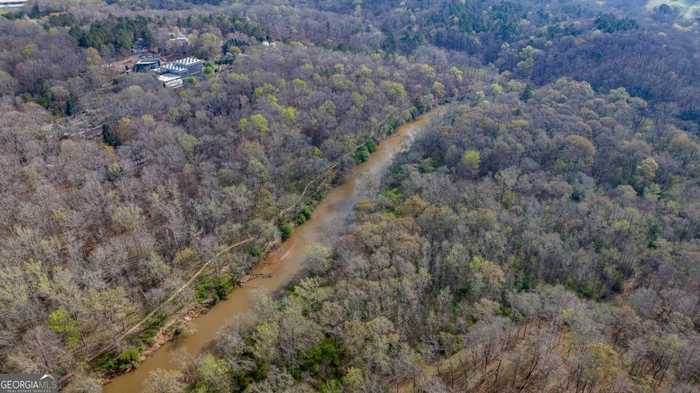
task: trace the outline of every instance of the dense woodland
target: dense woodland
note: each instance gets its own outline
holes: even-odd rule
[[[453,355],[462,361],[456,369],[443,369],[443,374],[416,387],[425,392],[471,391],[696,392],[700,367],[698,323],[700,283],[697,203],[700,144],[681,129],[644,118],[645,102],[617,89],[604,96],[595,93],[587,83],[562,79],[535,91],[524,103],[521,83],[498,81],[491,86],[492,94],[474,104],[455,107],[406,153],[385,177],[381,194],[359,205],[357,222],[333,250],[317,250],[308,258],[312,274],[297,283],[281,301],[260,301],[260,319],[230,333],[220,340],[215,357],[200,358],[184,376],[205,391],[279,391],[366,392],[391,391],[413,379],[423,365]],[[228,376],[228,384],[212,383],[211,373]],[[305,390],[295,383],[300,379],[310,384]]]
[[[696,1],[482,1],[362,0],[216,1],[154,0],[87,2],[35,1],[19,10],[0,14],[0,160],[5,172],[0,185],[0,371],[74,374],[73,392],[99,392],[99,377],[134,368],[165,317],[189,304],[223,299],[249,268],[309,217],[316,203],[397,126],[433,108],[459,98],[393,166],[383,178],[381,192],[359,203],[355,221],[333,248],[311,247],[307,274],[276,299],[260,298],[257,318],[224,333],[211,352],[190,360],[182,372],[157,371],[147,385],[154,392],[377,392],[410,389],[425,392],[694,392],[700,389],[700,47]],[[186,79],[183,89],[166,89],[149,73],[124,73],[122,62],[138,46],[169,58],[196,56],[206,60],[203,75]],[[216,257],[213,268],[157,315],[140,334],[121,339],[119,335],[161,303],[207,261],[226,247],[249,238],[253,241]],[[425,378],[423,370],[448,358],[458,361]]]

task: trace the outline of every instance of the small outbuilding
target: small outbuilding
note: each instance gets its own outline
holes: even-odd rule
[[[133,67],[133,72],[145,72],[157,69],[161,66],[161,62],[159,56],[141,56],[138,60]]]
[[[176,88],[182,87],[184,83],[182,77],[174,74],[167,73],[158,76],[158,80],[163,83],[163,87]]]

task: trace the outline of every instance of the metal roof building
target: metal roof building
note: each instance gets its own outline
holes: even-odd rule
[[[158,79],[165,87],[176,88],[182,87],[184,84],[183,80],[181,76],[168,73],[158,76]]]
[[[200,74],[203,70],[204,61],[193,57],[187,57],[163,65],[155,69],[155,70],[159,75],[158,79],[165,87],[178,88],[184,85],[183,78],[194,75]]]
[[[157,69],[161,64],[159,56],[141,56],[138,60],[133,67],[134,72],[142,72]]]
[[[199,59],[192,57],[187,57],[162,65],[157,71],[161,73],[170,73],[178,75],[186,76],[195,75],[201,73],[203,68],[203,61]]]
[[[0,0],[0,8],[16,8],[24,6],[27,2],[27,0]]]

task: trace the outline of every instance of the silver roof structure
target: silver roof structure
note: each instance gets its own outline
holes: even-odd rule
[[[163,65],[157,70],[160,72],[183,73],[188,72],[190,67],[204,63],[202,60],[192,57],[186,57],[188,58],[179,59],[169,63]]]
[[[202,60],[192,57],[189,57],[177,60],[167,64],[170,64],[168,65],[185,66],[192,65],[202,63]]]
[[[9,8],[20,7],[24,6],[27,2],[27,0],[0,0],[0,8]]]
[[[136,64],[152,64],[157,62],[160,61],[160,58],[156,56],[142,56],[137,60]]]

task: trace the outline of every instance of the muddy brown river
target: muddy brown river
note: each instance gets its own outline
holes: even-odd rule
[[[438,108],[419,117],[415,120],[402,126],[393,134],[381,143],[367,161],[355,167],[347,176],[343,184],[331,190],[315,210],[311,218],[297,229],[290,238],[283,243],[263,261],[256,266],[251,273],[255,275],[263,275],[269,278],[258,278],[239,288],[234,289],[225,300],[220,302],[205,314],[191,321],[192,334],[180,338],[164,345],[145,360],[141,364],[136,370],[118,377],[104,387],[104,393],[137,393],[142,391],[144,381],[150,372],[157,369],[176,369],[182,366],[178,360],[185,351],[191,355],[196,355],[205,350],[223,328],[232,323],[238,318],[250,315],[253,311],[253,300],[262,293],[270,294],[282,289],[291,282],[296,275],[302,271],[306,247],[316,242],[330,247],[345,228],[350,219],[357,201],[377,189],[382,174],[391,163],[394,157],[411,143],[416,135],[424,128],[428,121],[444,112],[444,108]]]

